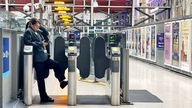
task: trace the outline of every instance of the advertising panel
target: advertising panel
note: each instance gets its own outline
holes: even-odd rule
[[[141,56],[141,29],[139,27],[137,30],[137,47],[138,45],[137,50],[138,48],[137,52],[137,56]]]
[[[7,77],[9,75],[10,69],[9,67],[11,66],[9,64],[10,62],[9,54],[10,56],[9,51],[9,38],[7,37],[3,37],[3,77]]]
[[[170,50],[171,42],[171,23],[166,23],[164,26],[165,39],[164,42],[165,40],[164,51],[164,56],[165,60],[164,63],[168,65],[170,65],[170,60],[171,62],[170,58],[171,60],[170,56],[171,48]]]
[[[145,38],[146,32],[145,34],[146,30],[145,32],[145,27],[142,27],[141,30],[141,55],[144,59],[145,58],[146,50]]]
[[[151,60],[156,61],[156,26],[154,25],[152,26],[151,27]]]
[[[137,55],[137,29],[135,27],[134,31],[133,40],[133,55]]]
[[[133,43],[132,36],[132,29],[128,29],[128,33],[126,34],[128,34],[128,38],[129,42],[128,47],[130,50],[132,47],[132,41]]]
[[[151,27],[149,26],[147,27],[146,28],[146,59],[151,59]]]
[[[180,48],[181,60],[181,68],[187,71],[189,71],[190,53],[189,45],[190,43],[189,44],[190,34],[191,36],[190,31],[191,27],[190,22],[190,20],[185,20],[187,21],[182,21],[181,24],[181,44],[180,46],[181,50]]]
[[[172,24],[172,65],[177,66],[179,66],[179,36],[180,38],[179,33],[179,22],[175,22],[173,23]]]
[[[160,50],[164,50],[164,33],[159,33],[157,36],[157,48]]]
[[[126,47],[127,49],[130,43],[129,37],[128,34],[128,29],[127,31],[123,31],[125,32],[126,40]]]

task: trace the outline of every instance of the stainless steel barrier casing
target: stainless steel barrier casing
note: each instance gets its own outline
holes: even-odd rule
[[[73,106],[75,106],[77,103],[77,99],[76,94],[77,90],[76,92],[77,80],[77,76],[76,69],[77,65],[76,61],[77,57],[77,48],[75,47],[71,48],[69,48],[68,51],[68,105]]]
[[[111,70],[111,104],[115,106],[121,105],[120,104],[120,48],[118,47],[113,47],[115,48],[111,48],[112,53],[111,62],[111,68],[110,66]]]
[[[24,46],[24,103],[27,105],[32,105],[32,86],[33,70],[33,47],[31,46]]]

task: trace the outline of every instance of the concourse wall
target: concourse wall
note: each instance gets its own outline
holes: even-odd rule
[[[186,17],[181,17],[176,19],[172,19],[164,21],[153,23],[142,25],[132,28],[127,28],[122,31],[126,33],[127,41],[127,47],[129,48],[130,56],[144,61],[150,63],[163,67],[188,76],[192,76],[192,23],[192,16],[184,16]]]

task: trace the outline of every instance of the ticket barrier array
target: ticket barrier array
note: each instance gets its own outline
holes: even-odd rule
[[[64,40],[62,37],[58,37],[55,41],[55,45],[54,58],[56,60],[60,63],[61,66],[64,66],[63,70],[65,71],[66,68],[68,68],[68,105],[73,106],[77,104],[77,96],[76,92],[77,82],[77,78],[76,67],[78,68],[80,72],[80,76],[83,78],[87,78],[89,76],[90,72],[90,41],[88,37],[83,37],[80,41],[80,53],[78,57],[77,56],[77,48],[74,40],[72,38],[70,43],[68,46],[68,54],[66,57],[65,52],[65,45]],[[96,78],[101,78],[105,77],[105,70],[108,68],[112,69],[111,70],[110,79],[110,83],[111,95],[109,96],[111,100],[111,105],[116,105],[114,106],[120,105],[120,90],[121,92],[120,83],[120,74],[121,54],[120,47],[115,46],[111,48],[111,58],[106,57],[105,42],[104,38],[100,37],[97,37],[94,42],[95,42],[94,55],[95,75]],[[26,72],[24,73],[28,73],[24,75],[26,79],[25,78],[26,83],[24,85],[25,91],[24,93],[25,97],[24,101],[26,105],[31,105],[32,103],[32,82],[27,81],[29,82],[26,81],[31,79],[31,81],[32,81],[32,76],[34,75],[29,75],[29,73],[32,74],[32,72]],[[26,47],[24,51],[24,64],[27,65],[31,65],[30,62],[26,62],[32,60],[30,51],[32,51],[30,47]],[[28,66],[23,70],[28,71],[32,71],[32,67]],[[66,64],[61,64],[63,63],[68,63]]]
[[[116,46],[111,47],[111,58],[106,57],[105,46],[105,40],[101,37],[97,37],[95,40],[94,56],[95,74],[96,78],[101,78],[105,77],[105,71],[108,67],[109,68],[111,69],[111,73],[110,75],[111,77],[108,82],[110,83],[111,95],[109,96],[111,101],[111,105],[118,106],[116,105],[120,105],[121,100],[120,99],[121,90],[120,85],[120,73],[121,55],[121,51],[120,47]],[[90,64],[90,58],[89,60],[90,55],[90,42],[88,37],[83,37],[81,41],[80,42],[80,54],[77,58],[77,67],[80,71],[80,75],[82,78],[86,78],[89,76]],[[76,91],[76,76],[77,74],[73,71],[75,71],[76,61],[74,55],[74,53],[76,57],[76,48],[69,46],[68,51],[68,58],[70,58],[68,63],[70,63],[68,69],[69,67],[69,74],[70,76],[68,80],[69,80],[69,86],[68,93],[69,91],[68,101],[68,105],[75,105],[77,104]],[[71,74],[73,72],[76,74]],[[87,65],[82,65],[82,64],[86,64]],[[89,47],[89,48],[85,48],[85,47]],[[71,54],[71,58],[70,56]]]

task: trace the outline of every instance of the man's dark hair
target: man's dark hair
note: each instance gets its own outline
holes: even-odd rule
[[[40,22],[35,18],[32,18],[30,21],[33,26],[35,24],[38,23]]]

